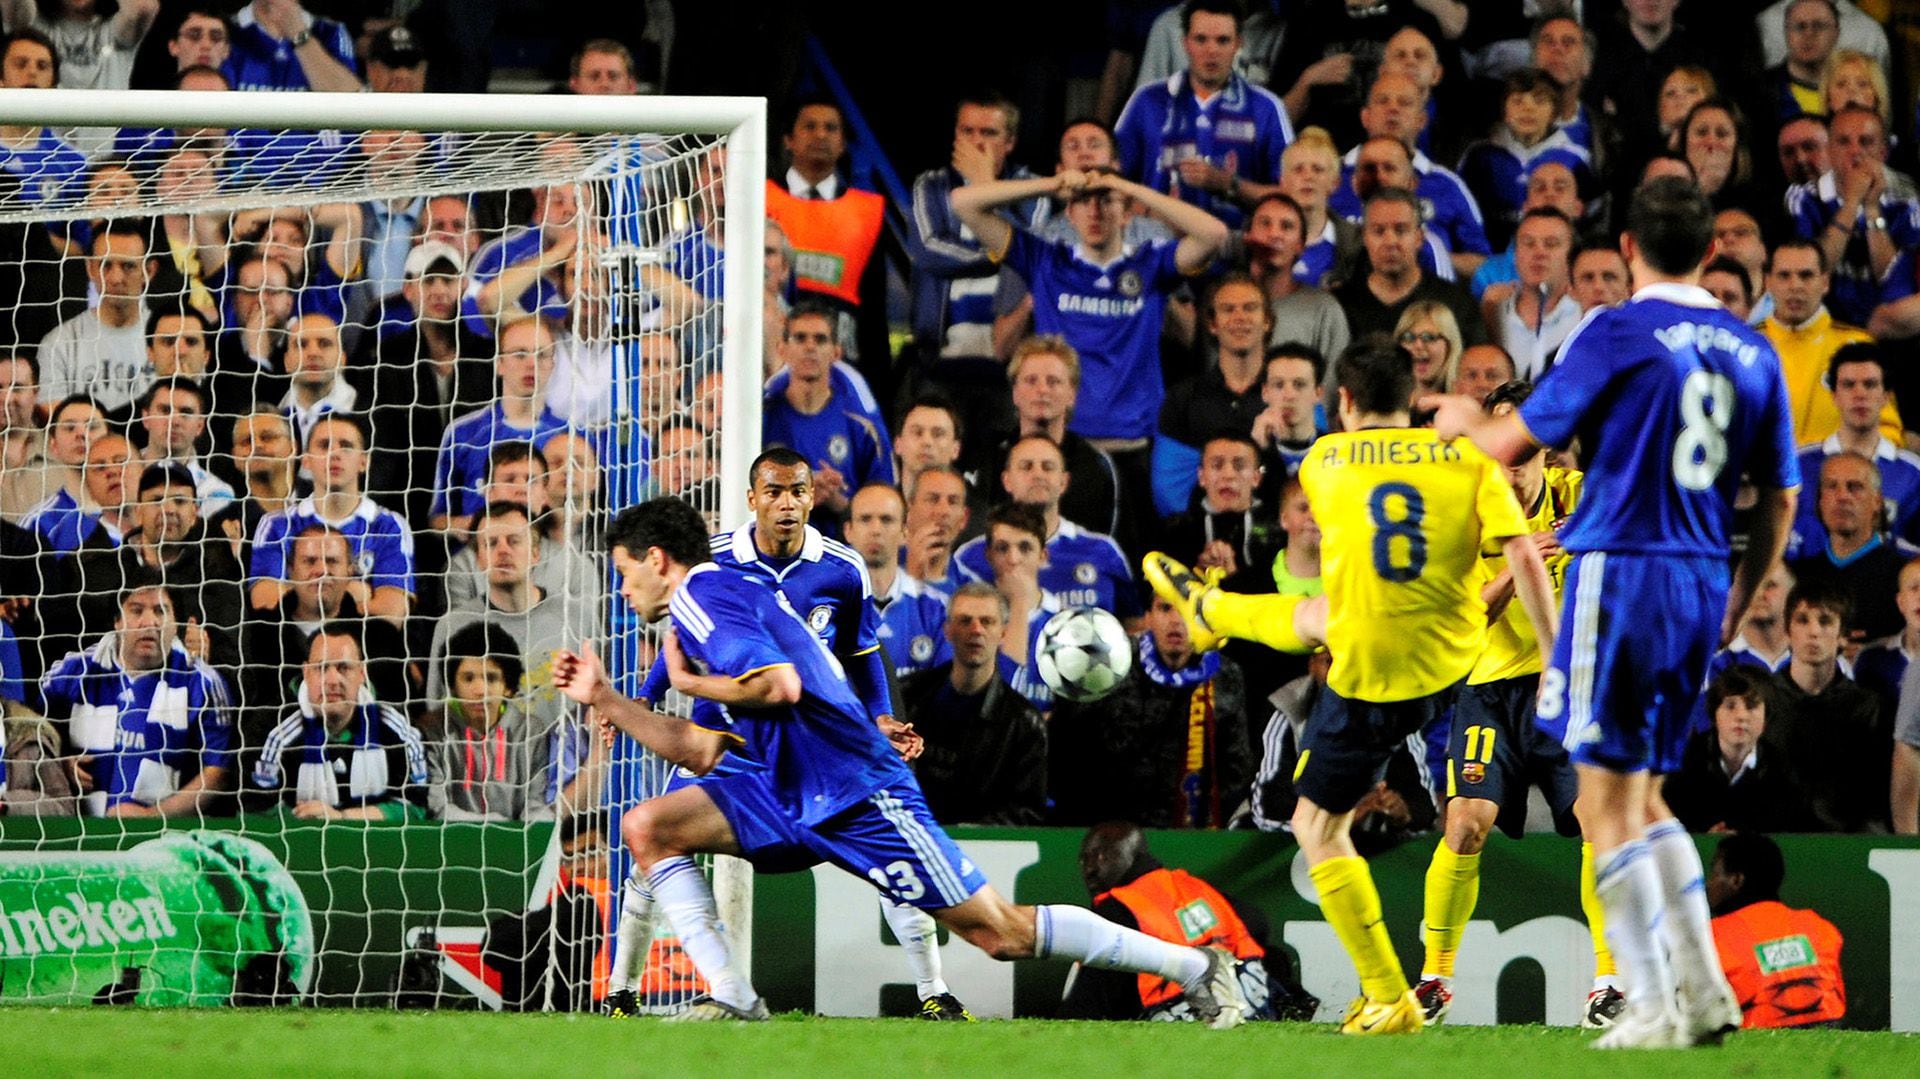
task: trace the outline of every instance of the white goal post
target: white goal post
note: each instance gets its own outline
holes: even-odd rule
[[[512,190],[534,186],[538,171],[518,171],[516,164],[551,148],[546,143],[570,135],[589,145],[588,158],[602,167],[612,157],[608,147],[627,148],[614,169],[620,176],[582,171],[572,182],[601,191],[630,175],[632,191],[643,191],[652,148],[682,136],[692,138],[671,145],[675,184],[705,183],[704,194],[677,190],[673,209],[644,207],[659,219],[649,226],[657,232],[668,218],[679,228],[696,201],[724,206],[718,261],[706,256],[719,284],[700,309],[711,316],[696,328],[671,330],[701,340],[701,348],[717,349],[720,386],[712,440],[713,480],[698,505],[721,530],[739,526],[747,517],[748,464],[760,450],[763,358],[765,203],[767,104],[764,98],[546,95],[281,93],[0,89],[0,127],[91,128],[289,132],[409,132],[441,137],[456,150],[395,188],[383,187],[368,167],[349,163],[317,183],[283,171],[196,195],[188,202],[167,202],[148,191],[142,202],[101,205],[88,202],[84,184],[42,187],[0,199],[0,224],[32,226],[178,213],[236,214],[264,207],[317,208],[323,204],[373,201],[384,196]],[[614,377],[596,437],[647,446],[648,436],[631,422],[618,434],[626,405],[645,396],[641,349],[628,337]],[[612,779],[601,787],[611,814],[604,832],[617,866],[625,867],[618,831],[619,813],[639,789],[650,794],[665,770],[623,748],[615,753]],[[744,962],[751,962],[752,872],[745,864],[723,857],[712,865],[717,900]],[[565,598],[592,611],[600,633],[638,635],[606,581],[582,582],[583,588]],[[608,275],[638,277],[631,268],[659,260],[657,252],[637,250],[614,229],[611,245],[600,250],[603,266],[622,260]],[[638,450],[642,462],[626,483],[601,480],[602,513],[616,512],[648,490],[637,478],[648,465],[647,450]],[[631,692],[645,671],[630,668],[650,653],[636,648],[608,662],[617,681]],[[722,184],[686,180],[701,168],[687,163],[717,149],[725,166]],[[410,908],[409,938],[432,938],[431,909]],[[84,239],[52,267],[58,272],[87,257]],[[18,318],[27,303],[8,296],[0,318]],[[558,829],[541,880],[550,881],[561,841]],[[714,367],[688,367],[687,383]],[[355,327],[371,335],[383,325],[375,321]],[[0,260],[22,260],[20,252],[0,251]],[[90,226],[61,236],[96,236]],[[537,909],[548,899],[535,893],[528,904]],[[613,902],[617,905],[621,882],[613,877]],[[489,314],[495,326],[505,326],[505,316]],[[529,676],[540,657],[526,656]],[[309,238],[315,234],[311,212],[306,222]],[[622,370],[634,373],[630,384],[620,380]],[[596,297],[613,309],[622,301]],[[223,827],[207,813],[206,825]],[[636,338],[652,331],[629,329]],[[267,233],[275,226],[269,209]],[[66,302],[75,303],[70,283]],[[621,193],[609,195],[617,208]],[[318,242],[307,253],[314,260]]]

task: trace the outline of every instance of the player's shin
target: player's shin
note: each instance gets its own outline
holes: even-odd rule
[[[1645,1021],[1655,1021],[1670,1009],[1673,996],[1672,978],[1663,946],[1656,938],[1654,928],[1661,909],[1661,887],[1652,852],[1644,840],[1635,840],[1596,855],[1596,891],[1604,909],[1607,939],[1623,977],[1629,1010]]]
[[[1364,859],[1354,856],[1332,857],[1312,867],[1310,874],[1321,901],[1322,912],[1355,963],[1364,995],[1375,1002],[1393,1002],[1406,994],[1409,988],[1385,925],[1379,896]]]
[[[1589,842],[1582,842],[1581,850],[1580,902],[1588,924],[1595,954],[1595,985],[1617,988],[1617,970],[1612,952],[1607,943],[1605,910],[1599,899],[1596,887],[1595,857],[1593,845]]]
[[[678,856],[657,860],[648,871],[648,883],[656,899],[656,909],[668,919],[683,950],[709,984],[711,994],[717,1001],[744,1010],[750,1008],[758,997],[745,974],[736,968],[729,943],[724,936],[710,884],[698,865],[689,856]]]
[[[1426,876],[1424,909],[1425,953],[1422,970],[1422,980],[1433,977],[1450,979],[1454,973],[1455,957],[1460,941],[1477,903],[1480,879],[1479,869],[1480,853],[1459,855],[1443,840],[1437,845]]]
[[[1727,991],[1711,929],[1711,916],[1705,893],[1702,864],[1693,841],[1677,819],[1668,818],[1649,825],[1646,835],[1658,876],[1665,907],[1661,929],[1677,984],[1690,995],[1703,999],[1721,995]]]
[[[622,889],[620,914],[609,980],[609,991],[636,991],[650,949],[654,916],[654,898],[643,873],[636,868],[627,877]]]
[[[923,1000],[951,992],[943,977],[942,961],[938,945],[937,926],[933,918],[925,912],[911,905],[895,903],[882,899],[882,910],[887,923],[906,954],[915,978],[918,997]]]
[[[1188,988],[1196,985],[1208,976],[1208,962],[1201,950],[1165,941],[1111,922],[1084,908],[1065,905],[1043,905],[1035,908],[1035,957],[1076,960],[1091,968],[1155,974]]]

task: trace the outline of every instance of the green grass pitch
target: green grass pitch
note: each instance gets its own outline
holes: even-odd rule
[[[839,1075],[875,1079],[922,1075],[979,1075],[1003,1079],[1079,1075],[1119,1079],[1160,1075],[1191,1079],[1244,1075],[1268,1077],[1357,1076],[1366,1079],[1608,1076],[1894,1076],[1920,1073],[1920,1036],[1848,1031],[1746,1032],[1717,1049],[1599,1054],[1585,1048],[1592,1035],[1570,1030],[1523,1026],[1438,1028],[1413,1037],[1341,1038],[1328,1025],[1256,1024],[1221,1033],[1186,1025],[997,1021],[970,1025],[782,1016],[767,1024],[670,1025],[654,1020],[613,1021],[591,1016],[295,1010],[270,1012],[7,1008],[0,1011],[7,1074],[22,1076],[243,1076],[522,1077],[623,1075],[672,1076]]]

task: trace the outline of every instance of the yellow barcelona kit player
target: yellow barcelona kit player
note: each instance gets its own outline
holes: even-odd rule
[[[1508,602],[1500,617],[1489,625],[1485,648],[1467,678],[1469,686],[1541,673],[1543,666],[1534,626],[1519,602]],[[1581,493],[1583,474],[1574,470],[1547,468],[1540,500],[1527,519],[1527,532],[1535,534],[1553,532],[1571,514]],[[1483,552],[1474,586],[1482,590],[1507,568],[1504,551]],[[1571,554],[1563,551],[1543,560],[1558,604]]]
[[[1501,467],[1465,440],[1441,441],[1428,429],[1382,428],[1328,434],[1314,443],[1298,473],[1322,533],[1322,575],[1328,600],[1326,644],[1333,658],[1328,685],[1344,699],[1377,703],[1400,702],[1431,695],[1463,681],[1484,650],[1489,626],[1476,572],[1482,555],[1529,529]]]

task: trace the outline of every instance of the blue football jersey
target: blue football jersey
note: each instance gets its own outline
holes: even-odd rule
[[[76,552],[97,533],[102,533],[116,548],[124,539],[118,530],[105,522],[99,513],[86,510],[62,487],[22,519],[21,526],[39,535],[46,550],[56,555],[68,555]]]
[[[87,650],[72,652],[50,667],[40,683],[49,718],[64,721],[69,746],[91,757],[92,793],[83,798],[84,812],[97,817],[116,804],[131,801],[152,805],[182,789],[206,768],[232,768],[236,748],[227,684],[211,666],[192,657],[177,639],[160,669],[131,673],[121,665],[117,636],[109,633]]]
[[[762,554],[753,541],[755,524],[749,521],[735,530],[714,535],[709,542],[713,560],[720,568],[759,580],[779,592],[835,656],[850,657],[864,654],[878,646],[881,623],[873,601],[871,582],[861,558],[851,549],[807,525],[799,555],[780,563]],[[641,698],[662,701],[669,686],[663,658],[656,658],[640,691]]]
[[[492,449],[497,443],[513,441],[531,442],[537,450],[558,434],[569,431],[569,426],[548,407],[543,407],[533,429],[517,428],[507,420],[502,404],[497,403],[461,416],[449,423],[438,452],[431,512],[435,515],[447,514],[461,516],[483,509],[482,487],[485,481]],[[604,446],[597,446],[599,460],[606,460]]]
[[[844,656],[863,654],[878,646],[880,621],[874,605],[871,581],[861,557],[847,545],[831,539],[807,525],[799,554],[781,566],[761,553],[753,541],[754,523],[749,521],[730,533],[715,535],[710,543],[714,561],[721,566],[762,580],[783,595],[806,624],[834,654]]]
[[[1479,205],[1460,176],[1429,159],[1424,153],[1415,152],[1413,164],[1417,178],[1415,192],[1422,204],[1424,218],[1430,232],[1436,233],[1450,252],[1491,255]],[[1351,185],[1358,158],[1358,147],[1346,154],[1339,183],[1328,199],[1328,210],[1357,223],[1362,218],[1363,204]]]
[[[876,597],[875,605],[880,612],[879,638],[886,648],[896,677],[900,678],[951,661],[951,647],[945,634],[950,598],[939,590],[900,571],[895,574],[892,587],[886,595]]]
[[[1040,605],[1028,615],[1028,659],[1024,665],[1018,664],[1003,652],[996,654],[997,670],[1000,676],[1013,689],[1043,712],[1050,711],[1054,693],[1039,673],[1037,658],[1040,632],[1051,617],[1063,608],[1052,595],[1042,594]]]
[[[1078,350],[1081,368],[1081,387],[1068,429],[1087,438],[1151,438],[1165,394],[1159,346],[1167,296],[1183,279],[1175,260],[1177,241],[1167,240],[1128,246],[1116,261],[1104,267],[1085,260],[1072,243],[1047,243],[1026,230],[1016,229],[1002,260],[1028,283],[1034,302],[1035,333],[1061,335]]]
[[[344,521],[326,520],[311,496],[291,508],[262,517],[252,544],[248,569],[250,578],[283,580],[287,578],[287,567],[296,537],[311,526],[323,524],[340,531],[347,539],[359,573],[373,588],[392,586],[414,594],[414,543],[412,533],[403,519],[366,497]]]
[[[690,570],[670,600],[669,613],[682,648],[696,670],[738,679],[770,667],[791,666],[804,687],[799,702],[762,708],[727,707],[718,713],[749,755],[767,766],[777,800],[803,824],[817,825],[890,785],[916,785],[911,772],[879,731],[849,685],[840,664],[784,597],[761,581],[707,563]]]
[[[1063,607],[1096,607],[1126,619],[1144,613],[1128,560],[1112,537],[1085,529],[1063,518],[1046,545],[1048,562],[1039,572],[1040,587]],[[991,583],[995,579],[986,555],[985,536],[973,538],[957,550],[952,561],[967,580]]]
[[[1920,542],[1920,457],[1898,447],[1882,435],[1872,457],[1879,472],[1888,528],[1897,537],[1910,543]],[[1818,518],[1818,489],[1820,473],[1826,458],[1842,451],[1837,433],[1824,441],[1801,448],[1798,458],[1802,481],[1810,490],[1799,502],[1784,558],[1790,561],[1823,550],[1828,542],[1827,533]]]
[[[508,268],[538,257],[546,245],[541,230],[533,227],[524,227],[507,233],[483,245],[475,254],[468,267],[468,285],[461,302],[462,324],[471,332],[485,339],[494,337],[495,320],[482,311],[478,300],[483,289]],[[568,322],[568,309],[555,276],[541,276],[512,301],[523,312],[563,323]]]
[[[1561,357],[1519,411],[1529,431],[1546,446],[1565,446],[1577,436],[1585,459],[1586,492],[1560,539],[1570,552],[1604,551],[1726,558],[1733,504],[1743,473],[1761,487],[1794,488],[1800,483],[1790,410],[1778,358],[1770,344],[1695,285],[1657,284],[1640,289],[1626,304],[1591,311],[1562,347]]]
[[[799,412],[781,395],[770,393],[764,398],[762,443],[764,447],[785,446],[804,457],[812,467],[830,466],[844,476],[849,493],[871,482],[893,483],[895,479],[892,445],[886,431],[862,412],[856,399],[843,399],[834,393],[820,411],[811,415]],[[815,510],[816,522],[832,515],[822,508]]]

